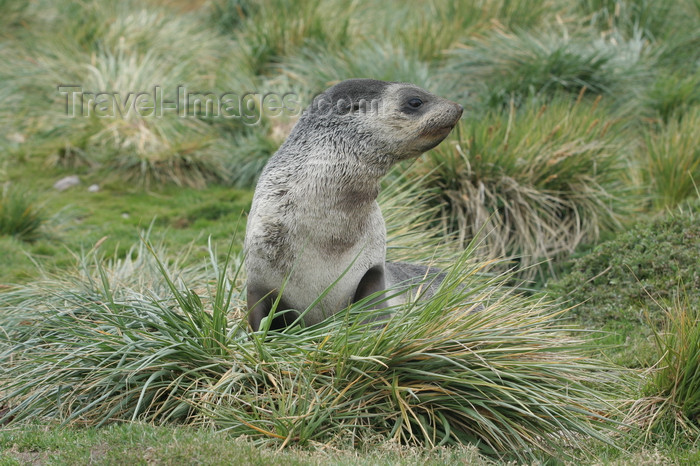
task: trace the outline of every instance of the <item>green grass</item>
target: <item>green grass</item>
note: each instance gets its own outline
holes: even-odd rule
[[[532,277],[537,271],[532,265],[542,261],[558,259],[574,251],[579,244],[596,240],[600,232],[615,227],[626,208],[619,200],[625,193],[621,178],[626,154],[616,139],[620,133],[618,123],[598,101],[591,103],[580,99],[574,102],[566,98],[559,98],[546,105],[534,99],[518,111],[513,106],[507,114],[494,111],[481,118],[470,118],[459,125],[456,141],[444,144],[431,153],[419,167],[429,173],[426,185],[439,191],[442,208],[448,212],[447,221],[450,229],[458,232],[462,242],[483,235],[481,255],[487,258],[509,257],[518,260],[525,275]]]
[[[700,301],[697,264],[700,259],[698,244],[697,200],[666,215],[631,226],[629,230],[599,245],[567,264],[566,271],[559,280],[550,281],[547,288],[565,301],[564,307],[579,303],[571,312],[584,326],[600,329],[604,332],[591,341],[591,347],[602,356],[626,367],[647,369],[661,365],[660,360],[671,356],[675,350],[664,346],[673,346],[672,334],[678,333],[668,325],[678,325],[676,314],[683,316],[697,307]],[[649,397],[642,405],[647,407],[671,402],[662,396]],[[689,310],[685,311],[682,305],[687,305]]]
[[[652,414],[647,421],[649,430],[654,429],[658,424],[671,421],[674,425],[674,431],[690,436],[700,434],[700,306],[690,303],[686,296],[681,296],[668,311],[665,328],[655,333],[657,351],[660,356],[657,370],[653,373],[645,393],[653,403]]]
[[[697,265],[700,260],[700,226],[697,219],[698,204],[696,200],[692,207],[676,211],[647,222],[641,222],[615,238],[599,245],[587,254],[574,260],[570,266],[570,272],[557,282],[549,283],[555,293],[566,295],[573,303],[583,303],[574,310],[581,320],[589,325],[597,326],[613,322],[628,322],[645,323],[647,312],[653,322],[660,323],[663,319],[663,310],[677,301],[679,291],[688,290],[688,298],[693,306],[697,306],[700,299],[696,290],[700,289],[700,278]]]
[[[23,429],[3,429],[0,433],[0,463],[10,465],[38,462],[45,464],[90,464],[103,465],[126,464],[162,464],[167,465],[190,464],[214,465],[237,464],[264,465],[321,465],[325,464],[352,465],[396,464],[409,466],[418,463],[430,465],[488,464],[474,449],[439,448],[431,450],[403,447],[388,443],[377,443],[369,444],[356,452],[319,449],[315,451],[296,449],[281,451],[261,448],[250,441],[208,428],[158,427],[140,423],[131,423],[104,428],[48,429],[39,425],[31,425]]]
[[[67,172],[62,170],[44,170],[40,177],[28,177],[21,169],[13,168],[10,175],[24,177],[49,220],[42,228],[42,234],[32,243],[23,243],[11,238],[0,237],[0,283],[25,283],[40,274],[34,262],[51,273],[73,263],[75,254],[89,250],[99,243],[102,251],[115,257],[124,257],[134,243],[138,241],[140,231],[147,230],[153,222],[157,231],[156,236],[174,250],[189,248],[194,243],[205,244],[208,236],[223,248],[234,234],[241,234],[246,224],[240,215],[249,208],[253,193],[215,185],[204,190],[185,190],[170,185],[147,191],[137,187],[127,188],[118,183],[104,182],[100,175],[87,172],[81,176],[82,184],[59,194],[50,187]],[[207,256],[205,248],[195,247],[193,258],[202,258]],[[92,184],[100,184],[100,192],[89,193],[87,187]]]
[[[700,77],[697,73],[689,74],[685,72],[663,72],[658,75],[654,82],[647,91],[644,100],[645,106],[652,110],[652,118],[661,118],[664,124],[668,124],[673,119],[682,119],[685,115],[687,111],[691,110],[700,103]]]
[[[650,195],[657,208],[672,208],[688,198],[699,197],[698,184],[700,180],[700,136],[695,129],[700,123],[700,107],[696,107],[683,114],[682,120],[672,119],[658,129],[650,128],[645,132],[645,144],[641,161],[642,169],[642,175]]]
[[[577,95],[584,89],[589,93],[616,96],[620,93],[627,95],[644,78],[644,68],[641,64],[642,45],[633,41],[613,43],[594,39],[588,34],[581,34],[561,28],[534,32],[523,30],[496,30],[483,36],[479,36],[452,51],[447,68],[447,79],[459,80],[471,91],[476,90],[478,105],[486,109],[507,107],[513,101],[519,103],[531,96],[549,96],[562,91]]]
[[[3,188],[0,194],[0,236],[10,236],[28,242],[34,242],[40,237],[42,225],[46,222],[46,215],[41,208],[32,197],[31,193],[20,190],[13,186],[6,184]]]
[[[627,37],[638,35],[649,40],[659,39],[668,34],[673,28],[668,25],[676,18],[674,13],[678,13],[679,8],[673,8],[673,4],[662,2],[656,2],[652,0],[579,0],[579,7],[584,14],[590,15],[590,23],[604,31],[618,32]],[[691,2],[676,2],[685,5]]]
[[[312,44],[323,44],[326,48],[343,49],[351,39],[349,27],[353,11],[357,8],[355,4],[346,0],[330,1],[315,0],[308,2],[290,2],[283,0],[267,0],[259,3],[249,3],[248,7],[256,13],[245,19],[243,32],[233,30],[241,35],[237,37],[237,43],[243,47],[246,65],[256,74],[263,74],[271,71],[270,67],[282,60],[284,57],[299,51],[303,47]],[[334,14],[334,20],[332,24],[327,21],[327,16]]]

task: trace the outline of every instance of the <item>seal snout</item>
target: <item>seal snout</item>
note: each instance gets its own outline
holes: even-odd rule
[[[449,104],[448,110],[446,112],[443,120],[444,126],[440,129],[448,133],[454,128],[461,117],[464,110],[463,106],[457,103],[451,101],[447,101]]]
[[[449,102],[451,103],[453,107],[453,111],[455,115],[454,117],[454,121],[453,125],[457,123],[457,122],[461,117],[463,113],[464,109],[462,105],[458,103],[453,102]]]

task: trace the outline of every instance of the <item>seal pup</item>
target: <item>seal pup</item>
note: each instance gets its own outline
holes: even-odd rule
[[[462,115],[462,106],[411,84],[364,79],[352,79],[338,83],[316,97],[300,118],[285,141],[267,163],[258,181],[248,219],[244,247],[246,256],[248,321],[255,332],[278,298],[278,310],[306,311],[302,319],[306,325],[312,325],[362,299],[398,284],[417,283],[428,271],[426,267],[409,264],[386,263],[386,230],[384,220],[377,201],[381,179],[397,162],[416,158],[445,139]],[[298,314],[286,312],[275,317],[270,328],[278,329],[290,324]]]

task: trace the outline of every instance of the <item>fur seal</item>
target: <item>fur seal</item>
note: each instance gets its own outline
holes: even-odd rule
[[[462,106],[408,83],[386,82],[369,79],[352,79],[338,83],[316,97],[300,118],[285,141],[267,163],[258,181],[248,219],[244,247],[246,256],[248,321],[255,332],[278,298],[278,310],[307,311],[303,318],[305,325],[312,325],[362,299],[400,283],[413,284],[428,272],[426,267],[410,264],[386,263],[386,230],[383,217],[376,199],[380,190],[380,180],[396,162],[416,158],[445,139],[462,115]],[[273,319],[272,328],[282,328],[293,321],[288,312]]]

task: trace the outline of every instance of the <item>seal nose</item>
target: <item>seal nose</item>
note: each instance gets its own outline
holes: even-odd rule
[[[461,104],[455,103],[456,109],[459,115],[458,119],[460,117],[463,113],[464,108],[463,107]]]

